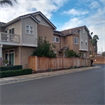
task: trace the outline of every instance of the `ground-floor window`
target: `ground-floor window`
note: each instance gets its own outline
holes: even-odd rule
[[[10,65],[14,65],[15,63],[15,50],[5,50],[4,57],[5,60],[8,60],[8,64]]]

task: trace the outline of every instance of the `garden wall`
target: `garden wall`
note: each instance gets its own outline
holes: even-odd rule
[[[93,64],[105,64],[105,57],[100,57],[102,56],[94,58]]]
[[[82,58],[76,58],[72,57],[72,58],[61,57],[53,58],[43,57],[31,56],[31,58],[30,56],[28,60],[29,64],[29,68],[30,68],[35,71],[40,71],[50,69],[57,69],[70,68],[71,66],[75,66],[79,67],[84,66],[90,66],[90,59],[84,58],[86,59]]]

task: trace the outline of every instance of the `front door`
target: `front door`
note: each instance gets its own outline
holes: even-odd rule
[[[9,53],[9,65],[14,65],[14,53]]]
[[[10,65],[14,65],[15,63],[14,59],[15,61],[15,54],[14,50],[6,50],[5,53],[5,60],[8,60],[8,64]]]

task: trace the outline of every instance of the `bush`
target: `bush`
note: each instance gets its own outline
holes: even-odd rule
[[[52,69],[48,69],[49,72],[54,71]]]
[[[17,76],[21,75],[32,74],[32,69],[23,69],[19,70],[14,70],[4,71],[0,71],[0,78],[7,77]]]
[[[68,57],[78,57],[78,55],[76,54],[77,53],[72,50],[66,50],[65,52],[65,56]]]
[[[38,40],[38,46],[35,50],[35,52],[34,50],[32,56],[46,57],[55,58],[56,56],[56,55],[53,50],[54,47],[55,49],[55,46],[54,45],[49,43],[50,42],[46,40],[46,37],[43,41],[42,37],[39,37]]]
[[[0,71],[4,71],[11,70],[17,70],[22,69],[22,65],[16,65],[14,66],[2,66],[0,67]]]

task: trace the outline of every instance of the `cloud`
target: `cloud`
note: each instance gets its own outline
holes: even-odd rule
[[[101,5],[97,2],[95,1],[90,4],[90,8],[95,9],[93,8],[97,8]]]
[[[90,31],[91,33],[92,31],[94,36],[96,33],[99,37],[98,46],[98,51],[101,51],[102,53],[102,48],[104,52],[105,50],[105,46],[104,48],[105,42],[105,30],[104,32],[105,28],[105,17],[104,19],[105,15],[105,7],[102,8],[97,9],[94,13],[91,13],[91,11],[88,17],[84,16],[86,17],[81,17],[79,16],[75,18],[70,18],[69,21],[65,22],[65,24],[61,27],[59,27],[59,30],[62,30],[71,28],[81,26],[86,25]]]
[[[0,21],[7,22],[21,15],[28,14],[26,13],[31,13],[36,11],[40,11],[42,12],[50,19],[52,15],[52,12],[55,12],[67,2],[67,0],[18,0],[18,1],[17,5],[15,2],[13,7],[8,6],[4,6],[0,8]]]
[[[75,15],[79,16],[80,15],[84,15],[89,13],[89,11],[85,10],[80,10],[70,9],[69,11],[65,11],[62,13],[69,15]]]

